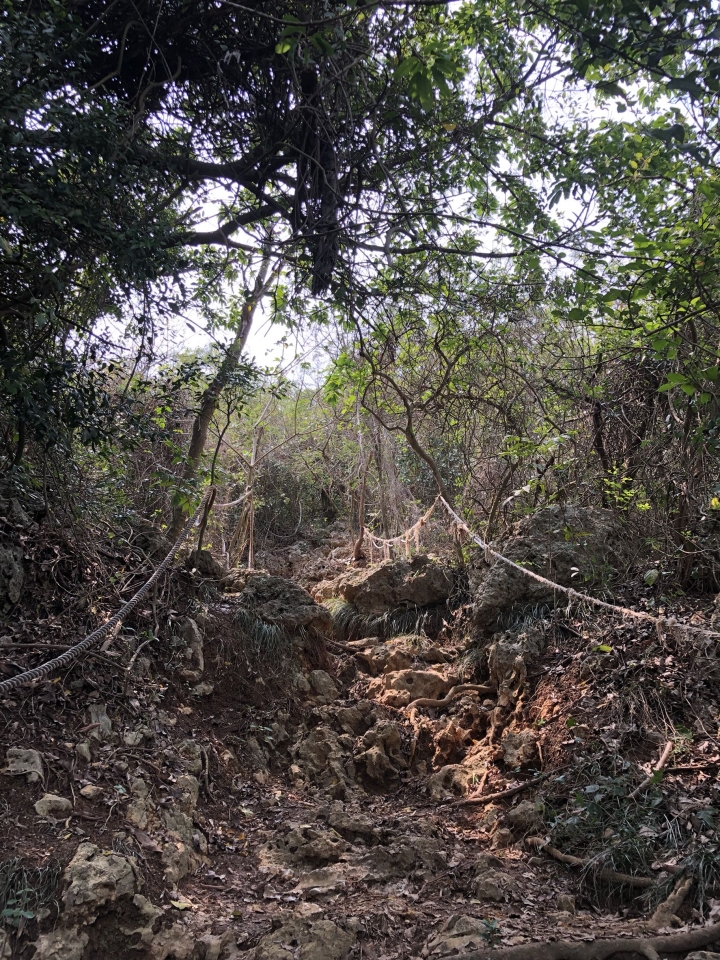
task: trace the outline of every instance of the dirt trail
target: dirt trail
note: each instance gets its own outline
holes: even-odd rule
[[[612,739],[612,696],[604,704],[589,681],[599,661],[578,631],[565,630],[562,647],[532,623],[496,636],[477,662],[469,658],[461,602],[449,624],[453,586],[445,568],[422,560],[377,576],[350,574],[314,590],[318,603],[295,583],[275,577],[234,574],[224,586],[170,619],[166,637],[135,657],[131,672],[91,660],[67,675],[2,703],[6,765],[1,779],[6,909],[15,910],[1,954],[42,960],[94,960],[103,957],[191,960],[313,960],[442,958],[542,941],[645,935],[651,910],[639,900],[597,898],[580,886],[578,872],[557,863],[524,839],[547,834],[551,799],[598,738]],[[657,733],[646,730],[635,744],[634,762],[651,763],[660,746]],[[700,743],[687,765],[713,772],[717,751]],[[408,623],[387,616],[412,602],[417,631],[397,634]],[[41,869],[29,878],[12,873],[13,856]],[[471,806],[456,802],[478,794],[490,798]],[[7,898],[21,882],[34,893]]]

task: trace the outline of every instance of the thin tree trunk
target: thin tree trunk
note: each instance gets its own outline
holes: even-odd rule
[[[193,424],[191,438],[182,477],[184,483],[192,481],[196,474],[206,446],[209,429],[221,395],[224,388],[238,366],[250,333],[256,309],[276,273],[268,280],[270,260],[266,253],[261,263],[252,292],[242,307],[240,322],[234,340],[228,349],[218,372],[202,395],[199,409]],[[170,540],[176,539],[184,525],[184,512],[181,506],[175,506],[167,533]]]

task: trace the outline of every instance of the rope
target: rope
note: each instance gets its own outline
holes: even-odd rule
[[[434,503],[440,503],[457,525],[457,529],[462,529],[475,543],[485,551],[486,555],[492,556],[526,576],[556,591],[564,593],[572,600],[583,601],[597,607],[628,617],[653,623],[659,628],[666,627],[678,628],[688,633],[693,633],[720,639],[720,632],[706,630],[705,628],[680,623],[674,618],[657,617],[642,611],[638,611],[610,603],[561,585],[526,568],[499,553],[472,531],[441,495]]]
[[[656,617],[646,612],[634,610],[611,603],[559,584],[529,569],[506,557],[493,548],[479,536],[473,532],[442,496],[438,495],[432,505],[418,521],[398,536],[388,539],[375,536],[368,529],[367,533],[371,546],[382,550],[387,558],[389,554],[389,546],[404,544],[407,553],[410,536],[414,538],[416,549],[419,549],[419,534],[438,506],[442,506],[452,520],[456,530],[461,530],[478,546],[484,550],[486,559],[493,557],[517,571],[551,589],[565,594],[572,600],[585,602],[613,613],[655,624],[660,629],[665,628],[678,629],[690,634],[696,634],[720,640],[720,632],[708,630],[704,628],[682,623],[673,618]]]
[[[0,695],[8,693],[27,683],[44,677],[67,666],[84,653],[97,644],[115,628],[121,624],[158,580],[169,566],[203,513],[206,505],[215,491],[215,487],[209,487],[195,512],[187,521],[179,537],[169,552],[151,576],[127,603],[108,621],[61,655],[35,668],[26,671],[12,678],[0,682]]]

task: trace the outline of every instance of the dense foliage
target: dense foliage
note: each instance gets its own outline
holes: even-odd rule
[[[268,535],[286,536],[305,520],[357,516],[361,499],[372,522],[389,533],[399,528],[440,490],[491,536],[513,517],[555,500],[579,500],[618,510],[649,545],[671,559],[679,583],[712,584],[718,545],[718,295],[720,182],[717,176],[720,17],[712,4],[690,0],[660,7],[629,0],[588,5],[580,0],[345,3],[281,0],[258,6],[211,0],[91,3],[70,0],[0,5],[0,412],[3,466],[7,482],[37,485],[59,458],[99,485],[114,476],[113,493],[176,527],[199,486],[213,478],[232,494],[251,493],[225,533],[248,528],[248,501]],[[242,360],[256,311],[285,324],[314,349],[314,369],[264,373]],[[205,329],[220,349],[165,356],[164,329]]]

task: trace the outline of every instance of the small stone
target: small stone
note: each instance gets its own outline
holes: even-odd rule
[[[511,830],[504,828],[499,828],[494,833],[492,837],[492,847],[495,849],[504,849],[513,846],[513,838]]]
[[[90,745],[87,741],[83,741],[75,745],[75,753],[81,760],[87,763],[91,762],[91,754]]]
[[[296,764],[291,764],[289,771],[290,780],[295,781],[299,780],[303,778],[303,772],[301,768]]]
[[[309,675],[308,678],[314,694],[320,699],[327,703],[333,702],[338,697],[338,691],[334,682],[327,672],[323,670],[312,670]]]
[[[143,740],[143,732],[136,730],[128,730],[123,735],[123,741],[125,745],[131,748],[139,746]]]
[[[105,704],[99,703],[94,703],[89,706],[90,722],[97,725],[89,734],[96,739],[105,739],[112,731],[112,723],[107,714],[107,709]]]
[[[68,799],[51,794],[46,794],[34,804],[34,809],[39,816],[60,818],[66,816],[72,812],[72,804]]]
[[[568,894],[559,894],[556,900],[556,906],[558,910],[569,913],[574,915],[576,912],[576,907],[575,898]]]
[[[141,778],[133,778],[130,783],[130,792],[133,797],[143,799],[148,796],[149,790],[148,786],[145,780]]]
[[[537,828],[540,822],[540,814],[534,803],[528,800],[524,800],[519,803],[507,813],[507,819],[511,827],[520,832],[525,833],[533,829]]]
[[[41,754],[35,750],[12,747],[7,750],[6,761],[7,765],[4,772],[14,776],[25,775],[28,783],[34,783],[44,779],[44,774]]]
[[[267,783],[268,779],[268,774],[266,770],[258,770],[253,773],[253,778],[255,782],[262,786]]]
[[[202,697],[208,696],[212,694],[214,690],[214,684],[207,682],[202,682],[192,688],[192,692],[195,696]]]
[[[81,788],[80,795],[93,802],[103,796],[103,791],[100,787],[94,784],[89,784]]]

